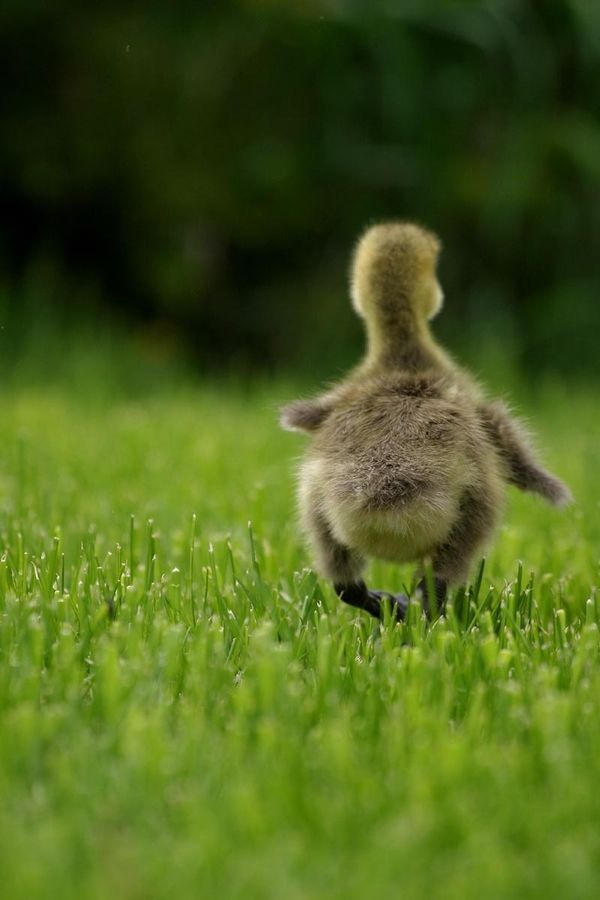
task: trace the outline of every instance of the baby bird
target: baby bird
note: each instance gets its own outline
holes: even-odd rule
[[[405,617],[408,597],[368,589],[361,576],[368,556],[398,562],[420,562],[421,571],[420,591],[426,615],[443,610],[448,587],[466,582],[472,564],[492,536],[502,509],[505,483],[537,493],[556,506],[565,505],[571,497],[568,487],[541,467],[523,428],[502,402],[488,400],[476,382],[454,362],[434,340],[428,322],[441,308],[443,295],[435,272],[441,244],[435,235],[414,223],[395,222],[370,227],[358,242],[352,263],[351,294],[354,309],[365,321],[368,348],[363,362],[336,386],[312,400],[299,400],[281,409],[281,424],[285,429],[309,432],[313,439],[299,473],[299,501],[302,523],[311,544],[318,573],[331,580],[340,599],[381,619],[384,603],[389,602],[397,619]],[[432,566],[434,580],[423,577],[425,562]]]

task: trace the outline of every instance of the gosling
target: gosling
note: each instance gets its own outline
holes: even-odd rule
[[[465,583],[473,563],[491,539],[501,514],[506,483],[539,494],[556,507],[564,505],[572,498],[567,486],[540,466],[524,428],[501,401],[489,401],[477,383],[453,361],[434,340],[428,323],[442,307],[443,295],[436,273],[441,242],[434,234],[414,223],[395,222],[370,227],[357,243],[351,270],[351,298],[356,313],[364,319],[368,344],[364,360],[344,380],[315,399],[295,401],[281,410],[281,427],[311,433],[312,442],[299,471],[299,504],[302,524],[311,546],[317,571],[332,582],[340,600],[380,618],[387,603],[398,620],[405,618],[409,597],[366,588],[362,575],[368,556],[401,563],[416,561],[420,565],[418,589],[426,616],[444,611],[448,587]],[[434,578],[424,576],[429,564]]]

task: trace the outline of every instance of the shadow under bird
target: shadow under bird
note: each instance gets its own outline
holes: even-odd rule
[[[370,227],[358,242],[352,263],[351,292],[354,309],[365,321],[368,348],[364,359],[344,380],[316,398],[294,402],[281,409],[281,425],[286,429],[308,432],[313,438],[299,472],[299,501],[302,524],[311,546],[318,573],[332,581],[341,600],[381,619],[385,602],[390,603],[397,619],[404,618],[409,600],[405,595],[369,589],[361,576],[368,557],[420,564],[419,590],[427,616],[435,609],[443,612],[448,587],[466,582],[472,564],[490,540],[501,515],[506,483],[538,494],[557,507],[572,499],[568,488],[540,465],[524,428],[501,401],[490,401],[475,380],[457,365],[434,340],[428,323],[442,306],[443,295],[435,272],[441,244],[433,233],[412,223],[396,222]],[[433,580],[424,577],[426,562],[432,566]]]

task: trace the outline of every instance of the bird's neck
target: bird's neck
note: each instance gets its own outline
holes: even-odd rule
[[[386,320],[371,321],[367,323],[367,340],[368,344],[365,365],[369,370],[394,369],[416,372],[446,367],[444,352],[437,344],[430,330],[428,322],[423,319],[416,319],[409,311]]]

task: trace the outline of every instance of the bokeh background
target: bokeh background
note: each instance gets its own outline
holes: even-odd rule
[[[598,368],[600,188],[600,4],[582,0],[366,3],[319,0],[304,2],[101,3],[93,5],[7,0],[0,11],[1,45],[0,171],[2,204],[0,243],[0,365],[6,376],[32,354],[40,372],[57,368],[71,344],[103,334],[126,335],[148,359],[182,361],[199,371],[303,372],[329,377],[354,359],[361,345],[361,327],[348,309],[347,262],[356,235],[370,222],[389,217],[415,218],[439,232],[445,245],[440,269],[448,304],[436,330],[462,358],[510,366],[533,380],[539,372],[586,378]]]

